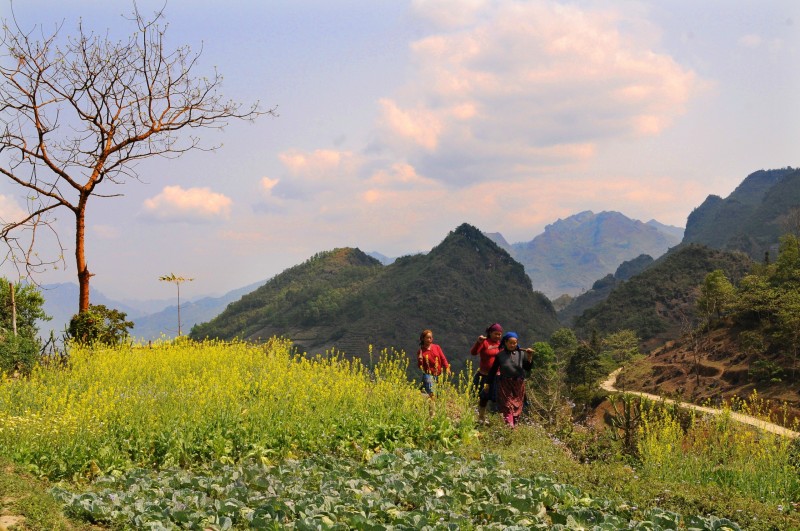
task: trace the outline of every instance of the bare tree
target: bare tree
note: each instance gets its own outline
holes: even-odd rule
[[[90,273],[85,254],[86,207],[91,197],[115,197],[123,194],[100,194],[99,189],[139,179],[136,162],[155,156],[173,158],[194,149],[214,149],[219,146],[202,146],[192,131],[209,128],[221,129],[232,119],[252,120],[263,114],[275,114],[274,108],[261,112],[257,102],[248,107],[224,98],[219,91],[222,79],[216,69],[210,77],[195,76],[199,55],[186,46],[170,49],[166,48],[163,10],[156,12],[151,20],[144,19],[135,5],[130,20],[137,28],[127,40],[112,41],[108,35],[97,35],[79,23],[76,34],[62,38],[60,25],[49,35],[40,28],[23,32],[16,20],[4,21],[0,61],[0,175],[23,188],[27,198],[27,214],[16,220],[0,220],[0,238],[9,246],[4,261],[11,261],[27,276],[47,266],[63,262],[66,248],[58,238],[59,256],[49,261],[37,255],[38,234],[47,229],[56,235],[54,211],[67,209],[74,215],[75,258],[80,289],[79,312],[88,310]]]

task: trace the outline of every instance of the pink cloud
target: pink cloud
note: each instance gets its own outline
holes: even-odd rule
[[[224,219],[228,218],[231,210],[232,200],[223,194],[213,192],[208,188],[193,188],[185,189],[179,186],[167,186],[155,197],[145,200],[143,204],[143,213],[146,218],[161,221],[208,221],[220,218]]]
[[[655,50],[655,33],[645,20],[615,10],[587,9],[545,0],[525,2],[478,2],[465,8],[468,16],[444,18],[440,31],[410,44],[415,60],[415,77],[395,96],[381,99],[380,131],[383,142],[432,177],[466,184],[498,175],[487,173],[481,161],[496,160],[500,152],[508,162],[507,167],[550,168],[554,162],[552,147],[561,153],[561,165],[592,158],[602,142],[619,138],[660,135],[684,111],[688,100],[704,86],[693,71],[681,66],[671,57]],[[415,2],[417,13],[429,12],[431,20],[440,21],[446,1]]]

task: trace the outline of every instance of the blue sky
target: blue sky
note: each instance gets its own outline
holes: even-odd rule
[[[105,190],[125,197],[97,199],[89,205],[87,255],[93,286],[114,298],[169,298],[175,288],[157,280],[170,272],[196,279],[181,289],[186,295],[217,294],[270,277],[322,250],[351,245],[392,256],[430,250],[460,223],[468,222],[487,232],[500,232],[511,242],[530,240],[552,222],[584,210],[616,210],[632,218],[683,226],[689,213],[710,194],[727,196],[749,173],[761,169],[800,165],[797,143],[800,133],[800,3],[793,1],[422,1],[169,1],[166,7],[169,42],[203,50],[196,74],[209,74],[215,66],[224,75],[223,94],[236,100],[277,107],[279,115],[201,133],[206,145],[223,144],[215,153],[193,152],[175,160],[151,160],[137,167],[143,181]],[[132,9],[127,1],[25,1],[12,4],[21,26],[64,24],[62,32],[73,33],[79,16],[86,27],[122,36],[134,30],[122,16]],[[25,204],[21,191],[0,180],[0,219],[13,219]],[[40,282],[74,280],[69,217],[62,214],[62,238],[68,248],[66,269],[41,275]],[[139,0],[140,11],[150,13],[163,3]],[[1,0],[0,14],[10,16],[10,4]]]

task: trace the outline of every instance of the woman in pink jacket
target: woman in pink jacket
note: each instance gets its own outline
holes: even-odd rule
[[[483,424],[487,423],[485,416],[487,406],[489,400],[495,401],[494,387],[489,385],[489,371],[493,364],[495,358],[501,347],[501,339],[503,332],[502,326],[498,323],[494,323],[487,328],[484,335],[480,335],[470,350],[471,356],[479,356],[479,367],[473,379],[473,385],[478,390],[479,402],[479,422]]]

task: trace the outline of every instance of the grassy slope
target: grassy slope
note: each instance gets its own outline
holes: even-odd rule
[[[596,461],[580,464],[563,444],[553,439],[539,425],[524,426],[512,431],[502,426],[498,418],[482,439],[482,450],[499,454],[511,471],[524,475],[546,474],[558,481],[576,486],[592,497],[613,500],[623,500],[640,509],[658,507],[684,514],[711,514],[738,522],[741,527],[750,531],[800,529],[800,515],[796,512],[787,515],[771,505],[725,492],[716,487],[660,482],[649,479],[639,479],[634,468],[623,463]]]
[[[47,531],[56,530],[87,530],[96,528],[84,523],[74,522],[64,515],[59,505],[48,493],[49,486],[46,482],[32,478],[13,465],[0,461],[0,530],[15,525],[14,529],[37,530]]]

